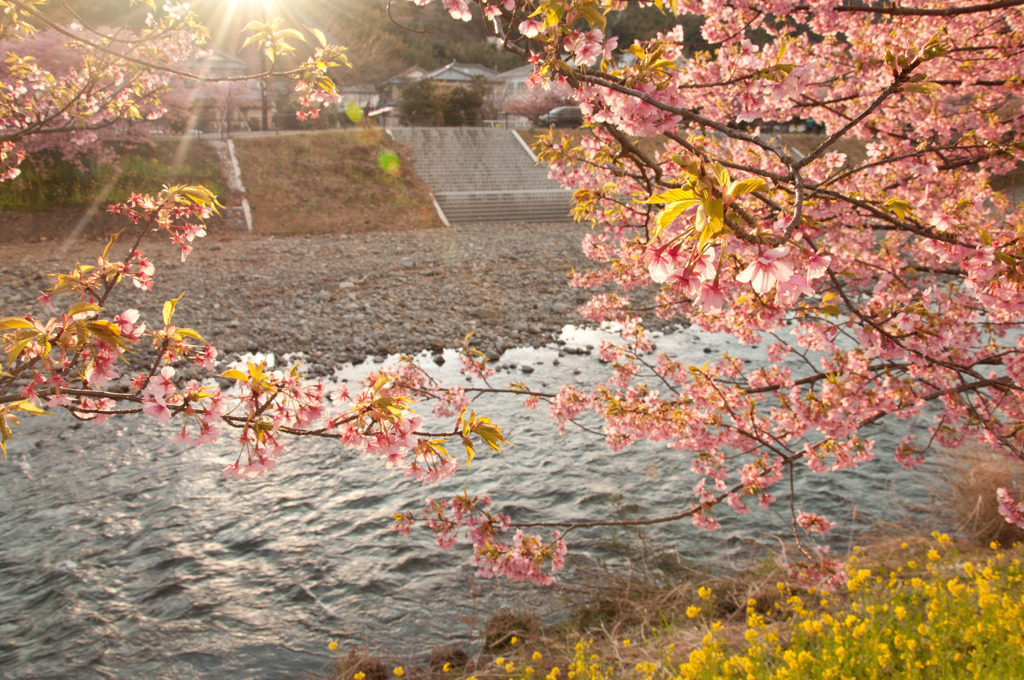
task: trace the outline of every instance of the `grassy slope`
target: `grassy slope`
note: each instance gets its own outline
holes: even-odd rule
[[[407,153],[377,129],[354,130],[236,139],[236,147],[258,234],[344,233],[441,227],[428,190],[413,174]],[[187,183],[205,185],[234,206],[238,201],[225,195],[225,185],[212,147],[190,138],[181,140],[162,140],[121,157],[118,171],[106,166],[84,175],[69,166],[60,168],[58,182],[37,175],[29,169],[20,179],[0,186],[0,240],[15,241],[63,238],[79,224],[82,214],[95,203],[99,212],[78,235],[102,239],[125,224],[102,213],[107,205],[128,198],[130,191],[156,193],[165,184]],[[382,169],[377,156],[383,151],[395,152],[399,160],[397,173],[389,174]],[[217,217],[210,222],[212,233],[219,231]]]
[[[127,199],[132,192],[156,194],[164,185],[197,184],[206,186],[220,196],[225,190],[215,152],[207,145],[190,138],[155,140],[153,144],[140,146],[122,155],[115,166],[95,164],[83,171],[70,164],[62,163],[44,173],[36,171],[30,157],[22,167],[23,174],[13,181],[0,184],[0,243],[64,239],[69,235],[106,240],[109,235],[126,227],[125,219],[105,214],[107,206]]]
[[[83,170],[62,161],[50,167],[36,169],[31,156],[22,166],[22,175],[15,180],[0,185],[0,207],[4,210],[43,210],[84,208],[96,201],[116,202],[128,198],[132,192],[154,194],[167,184],[203,184],[219,195],[224,189],[216,156],[211,147],[188,138],[180,139],[174,138],[138,146],[122,154],[115,164],[88,163]]]
[[[243,181],[253,210],[254,230],[261,234],[342,233],[441,227],[432,205],[429,191],[414,175],[406,153],[376,128],[353,131],[332,131],[310,134],[238,139],[236,145]],[[378,160],[381,151],[394,151],[400,160],[398,173],[390,174],[383,170]]]

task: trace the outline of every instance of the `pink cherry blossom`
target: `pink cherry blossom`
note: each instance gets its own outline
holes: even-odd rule
[[[782,246],[765,251],[750,263],[736,278],[737,282],[745,283],[749,282],[754,291],[759,294],[766,294],[779,282],[786,282],[793,274],[793,270],[779,259],[786,256],[789,251],[789,246]]]

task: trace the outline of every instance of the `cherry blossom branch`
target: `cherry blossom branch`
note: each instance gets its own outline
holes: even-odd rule
[[[797,160],[791,166],[795,172],[801,168],[805,167],[819,158],[839,140],[847,136],[851,130],[875,111],[888,99],[897,92],[905,84],[909,81],[913,71],[922,64],[921,58],[916,58],[896,75],[892,83],[887,87],[864,109],[857,115],[852,118],[848,123],[837,130],[808,154]]]
[[[920,8],[893,6],[845,5],[834,6],[831,10],[841,13],[865,13],[894,16],[918,16],[949,17],[988,12],[995,10],[1011,8],[1024,5],[1024,0],[998,0],[988,3],[963,7],[947,8]],[[793,8],[793,11],[808,11],[810,6],[798,6]]]

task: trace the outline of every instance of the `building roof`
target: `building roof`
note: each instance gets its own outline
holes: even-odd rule
[[[398,83],[402,83],[417,80],[423,77],[427,70],[417,65],[415,65],[392,77],[385,81],[385,84]]]
[[[499,79],[506,82],[513,81],[526,80],[534,71],[536,67],[531,64],[523,64],[525,65],[504,71],[498,74]]]
[[[444,82],[471,82],[481,79],[488,82],[499,82],[499,74],[494,70],[479,64],[464,64],[454,61],[447,65],[424,74],[422,79],[431,79]]]

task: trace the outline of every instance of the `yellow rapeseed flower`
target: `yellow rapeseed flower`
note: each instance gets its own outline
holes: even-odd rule
[[[496,665],[501,666],[505,665],[505,661],[504,657],[497,657],[495,660]]]
[[[330,640],[328,644],[328,649],[331,651],[335,651],[338,647],[338,642],[334,640]]]
[[[399,666],[393,669],[393,672],[395,676],[400,677],[404,675],[404,671],[403,667]]]
[[[535,661],[538,661],[542,659],[542,653],[538,651],[534,651],[531,658]]]
[[[706,600],[710,598],[711,594],[711,590],[705,586],[701,586],[698,590],[698,595],[701,599]]]
[[[631,643],[632,642],[628,639],[624,639],[622,642],[623,646],[627,648],[630,647]]]
[[[364,680],[366,676],[365,672],[360,671],[360,672],[355,673],[353,677],[353,680]]]
[[[701,608],[693,605],[692,605],[687,608],[686,613],[687,617],[692,619],[697,617],[701,613]]]

